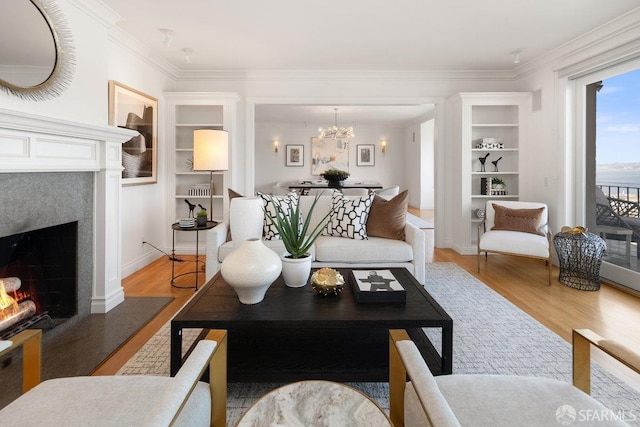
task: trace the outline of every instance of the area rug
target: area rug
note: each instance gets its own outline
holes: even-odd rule
[[[453,374],[507,374],[546,377],[571,382],[571,347],[567,342],[468,273],[453,263],[428,263],[425,288],[454,319],[453,348]],[[592,395],[614,411],[637,411],[640,406],[640,395],[613,376],[604,371],[596,362],[592,365]],[[144,374],[169,375],[169,324],[167,324],[120,370],[118,374]],[[238,417],[261,396],[282,384],[244,384],[230,383],[228,391],[227,419],[229,425],[234,425]],[[375,400],[383,409],[388,410],[388,388],[386,383],[348,383],[354,387],[361,389]],[[434,343],[441,343],[439,332],[435,329],[424,329]],[[186,348],[194,338],[198,331],[187,331],[191,334],[182,338]]]
[[[42,347],[42,380],[64,377],[88,375],[132,336],[159,313],[174,298],[170,297],[127,297],[123,302],[105,314],[92,314],[73,322],[64,323],[49,331],[44,331]],[[0,371],[0,378],[3,390],[0,394],[0,409],[21,395],[22,383],[22,362],[18,351],[12,357],[12,363]]]
[[[430,222],[416,216],[408,212],[407,211],[406,221],[419,228],[424,229],[429,229],[434,228],[434,225]]]

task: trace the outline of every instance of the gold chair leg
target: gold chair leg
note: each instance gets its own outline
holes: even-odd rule
[[[211,427],[226,427],[227,382],[227,334],[225,330],[212,330],[207,334],[206,339],[216,341],[217,345],[213,356],[209,365],[209,383],[211,395]]]
[[[394,427],[400,427],[404,426],[404,397],[407,373],[395,344],[395,341],[410,340],[406,330],[389,330],[389,397],[390,419]]]

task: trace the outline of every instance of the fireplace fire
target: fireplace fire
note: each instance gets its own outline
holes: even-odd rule
[[[27,232],[0,238],[0,339],[7,339],[24,329],[32,327],[49,329],[77,314],[77,222],[73,222]]]
[[[0,278],[0,331],[3,331],[24,320],[35,316],[37,311],[35,303],[29,299],[24,293],[20,292],[21,281],[15,277]],[[9,296],[11,292],[14,296]]]

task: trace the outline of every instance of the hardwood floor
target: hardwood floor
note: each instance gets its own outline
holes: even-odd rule
[[[427,238],[426,262],[453,262],[473,275],[568,342],[571,342],[571,331],[575,328],[589,328],[606,337],[623,341],[630,347],[640,352],[640,297],[604,283],[598,292],[579,291],[563,285],[558,281],[558,270],[554,267],[551,286],[547,286],[547,274],[543,261],[498,255],[481,260],[481,269],[478,275],[476,256],[463,256],[450,249],[433,248],[433,229],[425,231]],[[165,256],[123,280],[123,287],[127,296],[173,296],[175,300],[95,371],[93,375],[113,375],[193,294],[193,290],[176,289],[170,286],[171,263]],[[608,370],[622,378],[640,391],[640,376],[599,354],[593,356]],[[410,207],[410,212],[433,223],[433,211],[420,211]],[[179,271],[188,271],[194,268],[193,261],[175,265]],[[193,283],[193,276],[187,276],[182,280]],[[193,260],[188,255],[184,259]]]

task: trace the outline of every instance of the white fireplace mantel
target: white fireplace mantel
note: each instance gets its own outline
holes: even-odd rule
[[[121,228],[121,179],[122,167],[121,156],[122,144],[136,135],[136,131],[109,126],[96,126],[4,109],[0,109],[0,173],[37,172],[95,172],[93,237],[94,263],[91,309],[91,313],[105,313],[125,300],[121,283],[121,246],[120,242]]]

